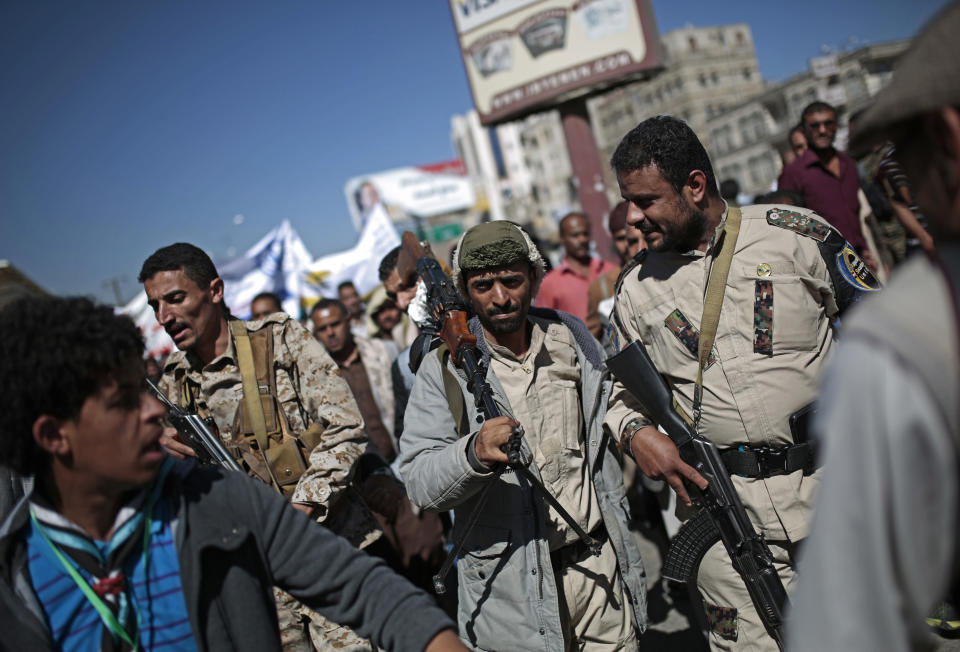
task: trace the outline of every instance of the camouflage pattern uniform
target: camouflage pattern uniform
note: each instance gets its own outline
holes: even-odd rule
[[[323,434],[309,455],[308,466],[293,491],[291,502],[311,505],[320,522],[358,547],[364,548],[381,536],[377,523],[352,486],[354,464],[366,448],[367,439],[360,414],[349,388],[331,357],[306,329],[286,314],[276,313],[260,320],[245,322],[251,334],[272,324],[275,375],[278,400],[290,431],[297,436],[315,422],[324,426]],[[204,367],[193,352],[175,351],[166,362],[159,386],[171,399],[214,419],[224,443],[238,445],[247,461],[256,460],[245,443],[233,435],[243,401],[242,381],[232,336],[227,350]],[[335,625],[297,602],[287,594],[275,589],[284,651],[311,650],[310,638],[317,650],[371,650],[372,645],[349,629]],[[183,390],[185,385],[189,387],[195,404],[189,407]],[[250,473],[269,484],[262,471]]]
[[[834,346],[832,322],[844,305],[832,278],[840,278],[830,267],[849,263],[838,256],[826,259],[818,246],[834,229],[806,208],[766,206],[743,206],[740,231],[723,298],[723,306],[709,365],[704,372],[701,432],[723,450],[745,445],[781,448],[794,444],[788,417],[816,399],[821,374]],[[659,371],[667,378],[678,404],[691,415],[698,365],[699,327],[710,268],[720,248],[715,246],[723,221],[706,252],[651,252],[636,266],[623,274],[616,293],[616,338],[619,348],[634,340],[642,341]],[[795,576],[793,568],[796,543],[807,535],[811,510],[821,472],[808,475],[801,470],[763,478],[731,477],[756,530],[766,537],[787,591],[793,588]],[[706,606],[712,648],[726,650],[777,650],[777,646],[760,623],[741,579],[735,572],[721,544],[710,549],[701,563],[698,581]],[[640,409],[634,398],[617,381],[604,424],[620,435],[639,423]]]

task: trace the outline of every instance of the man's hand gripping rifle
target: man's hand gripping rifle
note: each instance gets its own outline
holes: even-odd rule
[[[607,361],[608,368],[638,400],[644,413],[662,428],[677,447],[682,460],[697,470],[710,483],[702,491],[691,483],[685,483],[701,510],[682,526],[672,543],[663,566],[662,575],[667,579],[684,583],[695,577],[702,557],[717,540],[721,540],[736,570],[743,579],[756,609],[771,636],[783,650],[783,612],[787,601],[786,592],[773,564],[772,555],[762,536],[757,533],[749,519],[715,445],[700,435],[675,409],[670,388],[657,370],[642,344],[636,341]]]
[[[447,346],[454,364],[466,374],[468,388],[482,417],[478,417],[478,421],[493,419],[503,415],[486,380],[486,370],[477,353],[476,336],[470,332],[467,319],[468,307],[451,280],[436,259],[428,256],[414,234],[408,231],[404,233],[397,268],[399,276],[406,285],[412,285],[418,273],[426,287],[430,322],[424,325],[423,331],[439,337]],[[525,460],[522,451],[522,429],[516,428],[504,450],[508,457],[508,464],[494,469],[497,476],[511,469],[526,480],[569,525],[595,556],[601,553],[601,543],[586,533],[583,529],[528,468],[529,460]],[[445,593],[444,578],[462,549],[468,534],[476,524],[494,483],[492,478],[482,490],[475,507],[440,570],[433,578],[435,591],[439,594]]]
[[[223,446],[218,435],[211,430],[212,419],[208,422],[197,414],[189,412],[171,402],[168,398],[150,379],[145,379],[150,390],[169,410],[168,418],[171,424],[178,432],[182,441],[192,448],[201,464],[218,464],[230,470],[242,471],[239,465]]]

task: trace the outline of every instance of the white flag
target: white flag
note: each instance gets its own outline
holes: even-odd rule
[[[153,310],[147,303],[147,295],[142,290],[134,299],[124,306],[115,308],[116,313],[128,315],[132,319],[143,335],[145,343],[145,353],[147,357],[157,359],[176,350],[174,342],[155,318]]]
[[[254,297],[263,292],[271,292],[280,297],[284,311],[295,318],[299,317],[302,278],[309,268],[312,258],[299,236],[288,221],[284,220],[281,224],[266,235],[240,258],[218,266],[218,271],[225,284],[225,302],[233,315],[247,320],[251,316],[250,305]]]
[[[218,267],[218,272],[225,285],[224,301],[234,315],[246,319],[250,319],[250,307],[253,297],[262,292],[272,292],[280,297],[284,311],[295,318],[299,317],[302,279],[312,259],[298,235],[286,219],[282,224],[271,231],[241,257]],[[141,292],[127,305],[117,309],[118,313],[129,315],[142,332],[146,345],[146,355],[156,358],[176,350],[175,344],[155,318],[153,310],[148,306],[146,292]]]
[[[369,213],[357,244],[349,250],[324,256],[314,261],[304,279],[304,285],[302,289],[302,304],[306,309],[322,297],[334,297],[339,283],[349,280],[353,282],[359,294],[363,295],[373,290],[380,282],[378,271],[381,260],[389,251],[400,244],[400,239],[382,204],[378,203]]]

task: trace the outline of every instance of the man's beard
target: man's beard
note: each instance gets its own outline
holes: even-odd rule
[[[525,323],[529,307],[523,309],[512,305],[504,309],[492,309],[487,312],[479,312],[478,315],[483,326],[487,331],[495,335],[505,335],[513,333],[522,328]],[[516,316],[506,320],[492,320],[495,316],[516,311]]]
[[[663,230],[661,241],[656,247],[650,246],[651,250],[659,252],[671,251],[682,253],[696,249],[701,244],[708,219],[706,214],[696,208],[683,198],[679,198],[677,204],[678,212],[686,213],[685,218],[679,223],[668,224]]]

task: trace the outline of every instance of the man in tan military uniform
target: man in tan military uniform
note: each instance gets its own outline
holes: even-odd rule
[[[807,209],[768,205],[745,207],[724,293],[715,343],[703,375],[702,416],[697,430],[719,447],[738,492],[755,527],[766,538],[787,591],[793,587],[796,544],[806,536],[812,501],[818,482],[810,446],[791,435],[790,417],[815,400],[822,370],[834,344],[833,320],[858,291],[878,286],[836,231]],[[655,365],[674,390],[675,400],[692,416],[705,291],[732,210],[720,199],[709,158],[694,134],[684,122],[663,116],[642,122],[622,140],[612,159],[623,198],[632,203],[627,221],[643,230],[649,249],[639,264],[625,271],[617,290],[615,313],[620,348],[634,340],[642,341]],[[777,650],[758,618],[742,580],[734,570],[721,543],[709,549],[700,566],[698,584],[704,599],[711,645],[714,650]],[[605,424],[649,477],[666,479],[683,503],[690,504],[683,480],[705,487],[707,481],[679,458],[675,445],[642,414],[634,397],[616,382]]]
[[[380,537],[375,521],[351,485],[354,463],[365,450],[366,438],[358,408],[334,361],[301,325],[282,312],[243,325],[251,341],[260,332],[271,341],[263,343],[273,352],[272,367],[275,400],[266,400],[268,415],[271,405],[278,406],[267,450],[283,450],[286,454],[269,468],[249,434],[239,357],[230,316],[223,302],[223,283],[207,255],[192,245],[180,243],[159,249],[145,261],[140,276],[156,317],[180,349],[167,359],[160,387],[171,399],[205,416],[213,416],[225,444],[250,468],[251,474],[272,485],[289,497],[296,508],[314,515],[317,520],[361,548]],[[346,628],[337,626],[299,604],[286,594],[276,590],[283,643],[286,650],[311,650],[310,638],[318,649],[370,649],[370,644]],[[168,436],[163,443],[170,453],[180,456],[193,454],[190,448]],[[304,623],[309,623],[309,637],[304,630]]]

